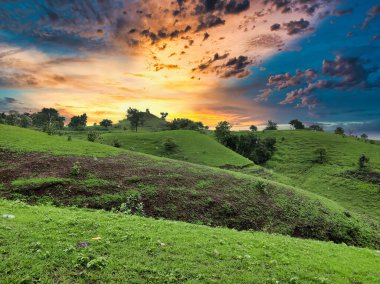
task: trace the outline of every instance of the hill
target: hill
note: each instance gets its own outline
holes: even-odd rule
[[[157,131],[161,130],[166,129],[167,123],[166,121],[158,117],[151,113],[147,110],[146,112],[143,112],[143,123],[139,128],[140,130],[151,131]],[[115,124],[116,129],[117,128],[123,128],[130,129],[130,122],[126,119],[124,119]]]
[[[222,145],[210,136],[195,131],[185,130],[171,130],[173,131],[150,132],[129,132],[131,131],[117,132],[114,131],[102,134],[103,142],[111,145],[116,138],[120,143],[122,148],[143,153],[196,163],[197,164],[220,167],[231,165],[231,166],[240,167],[253,164],[253,162],[243,157]],[[163,145],[164,141],[169,138],[173,139],[178,146],[174,151],[170,152],[166,151]]]
[[[16,218],[0,218],[0,277],[3,283],[100,283],[258,283],[377,283],[380,278],[380,252],[324,242],[296,239],[290,237],[254,232],[238,232],[234,230],[208,227],[177,222],[158,220],[92,210],[87,210],[72,208],[57,208],[49,206],[28,206],[19,202],[4,201],[0,199],[0,214],[13,214]],[[82,246],[77,245],[82,241]]]
[[[267,177],[290,185],[299,187],[335,201],[348,209],[379,219],[380,215],[380,145],[375,143],[374,144],[358,139],[350,137],[344,137],[330,133],[307,131],[295,131],[266,131],[259,134],[265,137],[275,137],[277,141],[275,154],[265,167],[274,171],[275,175],[269,174]],[[325,148],[327,152],[327,163],[321,164],[315,162],[316,154],[313,152],[318,148]],[[361,154],[364,154],[370,158],[369,167],[368,171],[358,171],[358,159]]]
[[[51,202],[57,205],[72,205],[84,207],[130,211],[150,216],[239,229],[251,229],[284,234],[305,238],[328,240],[361,246],[379,247],[379,233],[355,215],[334,203],[302,190],[250,176],[219,169],[132,152],[100,144],[83,141],[67,141],[66,137],[50,136],[44,133],[10,126],[0,125],[0,167],[1,195],[11,199],[23,199],[31,203]],[[106,157],[108,149],[111,156]]]

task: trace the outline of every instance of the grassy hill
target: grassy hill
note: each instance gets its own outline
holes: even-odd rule
[[[377,283],[380,278],[380,252],[317,241],[304,240],[256,232],[238,232],[234,230],[208,227],[178,222],[158,220],[92,210],[69,208],[65,209],[48,206],[29,206],[19,202],[0,200],[0,214],[14,214],[14,219],[0,218],[0,278],[2,283],[153,283],[352,283]],[[78,242],[88,242],[88,246],[79,246]]]
[[[121,143],[122,148],[153,155],[171,158],[209,166],[215,166],[219,167],[229,165],[240,167],[252,164],[252,162],[220,144],[216,140],[209,136],[196,131],[184,130],[175,130],[173,131],[149,132],[111,132],[101,135],[105,143],[110,144],[116,139]],[[163,146],[163,142],[168,138],[172,138],[178,146],[173,152],[166,152]]]
[[[45,133],[8,126],[0,125],[0,192],[2,196],[13,199],[24,199],[31,203],[52,202],[57,205],[72,205],[95,208],[127,210],[149,216],[241,229],[251,229],[284,234],[300,237],[343,242],[360,246],[379,247],[379,232],[353,214],[333,202],[302,190],[250,176],[219,169],[132,152],[100,144],[83,141],[67,141],[66,137],[49,136]],[[73,169],[76,163],[80,165],[77,173],[73,176]],[[127,207],[119,208],[123,202]]]
[[[168,123],[164,120],[148,112],[142,112],[144,113],[143,118],[143,123],[144,124],[139,127],[140,130],[151,131],[158,131],[166,128],[167,124]],[[124,128],[130,129],[130,122],[126,119],[124,119],[115,124],[116,129],[117,128]]]
[[[264,166],[272,170],[276,173],[267,177],[291,185],[296,186],[328,198],[337,202],[346,208],[373,217],[380,218],[380,145],[367,142],[350,137],[343,137],[339,135],[328,133],[308,131],[267,131],[259,134],[265,137],[276,137],[277,141],[277,150],[271,160]],[[370,157],[369,170],[363,172],[357,171],[358,165],[358,160],[361,153]],[[316,156],[313,152],[320,147],[325,148],[327,152],[327,161],[324,165],[314,162]]]

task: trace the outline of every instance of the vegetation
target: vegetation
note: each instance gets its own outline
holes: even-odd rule
[[[317,157],[316,161],[320,163],[321,164],[325,163],[327,158],[327,150],[324,148],[319,148],[314,151],[314,152],[317,156]]]
[[[257,131],[258,130],[257,126],[253,125],[252,125],[249,127],[250,131]]]
[[[340,135],[344,135],[344,133],[345,133],[343,128],[341,127],[337,127],[334,132],[336,134]]]
[[[310,130],[323,132],[324,131],[322,127],[321,126],[317,124],[312,124],[314,125],[310,125],[309,128]]]
[[[197,131],[206,129],[202,122],[195,122],[189,119],[185,118],[175,118],[173,121],[168,123],[168,125],[169,129],[174,130],[195,130]]]
[[[1,279],[6,283],[36,282],[89,283],[105,282],[110,283],[185,283],[248,283],[376,283],[380,276],[378,268],[380,264],[379,255],[374,251],[316,241],[304,240],[256,232],[238,232],[233,230],[194,225],[184,223],[150,219],[117,213],[46,206],[28,206],[23,203],[0,200],[2,211],[15,215],[14,219],[0,219],[0,231],[2,259],[0,263]],[[79,242],[89,245],[80,247]]]
[[[101,126],[106,128],[111,127],[113,123],[112,120],[107,119],[103,119],[99,124]]]
[[[365,155],[363,154],[359,157],[358,166],[359,164],[359,169],[363,169],[365,168],[367,163],[369,162],[369,158]]]
[[[270,120],[269,120],[267,124],[267,125],[264,130],[277,130],[278,128],[277,123]]]
[[[289,122],[289,123],[293,128],[297,130],[304,129],[305,129],[305,127],[303,123],[297,119],[294,119]]]
[[[87,124],[87,117],[86,113],[83,114],[79,116],[76,116],[72,117],[70,122],[68,125],[68,127],[73,129],[76,130],[84,130]]]

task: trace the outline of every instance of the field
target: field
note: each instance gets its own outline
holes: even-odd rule
[[[96,283],[100,282],[131,283],[302,283],[375,283],[380,279],[380,253],[375,251],[323,242],[297,239],[288,237],[257,232],[239,232],[230,229],[214,228],[177,222],[164,221],[93,210],[84,210],[72,208],[57,208],[49,206],[29,206],[19,202],[0,201],[1,212],[15,215],[14,219],[1,219],[0,224],[0,273],[1,283]],[[88,246],[78,246],[78,242],[88,242]],[[98,237],[102,239],[92,240]]]
[[[275,179],[284,183],[302,188],[328,198],[337,202],[345,208],[379,219],[380,215],[380,144],[372,144],[363,140],[329,133],[306,131],[267,131],[259,134],[265,137],[276,137],[277,141],[276,150],[274,157],[264,166],[278,175],[269,176],[270,179]],[[315,163],[316,154],[313,153],[316,149],[321,147],[326,149],[327,153],[327,161],[323,164]],[[364,154],[370,158],[367,171],[363,172],[358,172],[358,159],[361,154]]]

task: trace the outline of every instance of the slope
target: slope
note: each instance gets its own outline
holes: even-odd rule
[[[305,238],[328,240],[361,246],[379,247],[379,232],[341,207],[330,201],[301,190],[246,175],[219,169],[117,149],[104,145],[82,141],[68,141],[62,137],[51,137],[44,133],[8,126],[0,125],[0,149],[0,194],[8,198],[17,199],[24,199],[32,203],[51,202],[57,205],[72,205],[104,209],[115,209],[140,213],[150,216],[241,229],[252,229],[278,233]],[[88,150],[92,148],[97,155],[106,155],[109,148],[111,156],[118,153],[123,155],[106,157],[92,157]],[[81,154],[88,156],[70,156]]]
[[[371,143],[358,139],[350,137],[343,137],[339,135],[328,133],[308,131],[267,131],[259,134],[265,137],[276,137],[277,141],[275,154],[271,160],[264,166],[273,170],[276,174],[268,177],[284,183],[302,188],[326,197],[337,202],[346,208],[375,218],[380,218],[380,145]],[[315,162],[316,156],[313,152],[318,148],[325,148],[327,152],[327,163],[321,164]],[[369,167],[367,171],[358,171],[358,159],[363,153],[370,158]]]
[[[144,153],[148,154],[176,159],[204,165],[221,167],[229,165],[237,167],[240,167],[252,164],[252,162],[220,144],[216,140],[209,136],[196,131],[184,130],[176,130],[172,131],[150,132],[110,132],[102,135],[105,143],[112,144],[115,139],[120,142],[122,148]],[[178,147],[172,151],[166,151],[163,145],[164,141],[169,138],[174,139]]]

